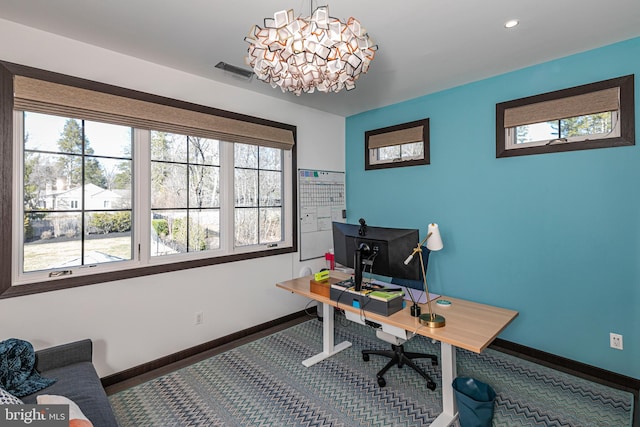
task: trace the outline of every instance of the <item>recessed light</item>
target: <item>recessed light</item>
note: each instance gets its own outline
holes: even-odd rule
[[[508,21],[504,23],[505,28],[512,28],[518,25],[519,23],[520,22],[516,19],[513,19]]]

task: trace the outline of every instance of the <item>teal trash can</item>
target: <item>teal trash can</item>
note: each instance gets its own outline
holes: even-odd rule
[[[452,384],[454,390],[459,416],[459,422],[461,427],[491,427],[494,409],[494,404],[496,395],[494,390],[488,385],[476,379],[465,377],[457,377]]]

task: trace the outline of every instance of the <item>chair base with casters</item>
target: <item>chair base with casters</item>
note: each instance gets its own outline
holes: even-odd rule
[[[368,362],[370,359],[370,355],[378,355],[390,358],[390,360],[377,374],[377,382],[380,387],[386,387],[386,382],[383,376],[391,367],[396,365],[400,368],[407,365],[423,377],[427,382],[427,388],[433,391],[436,387],[436,383],[431,378],[422,368],[414,363],[412,359],[425,358],[430,358],[433,366],[438,366],[438,361],[437,356],[427,354],[411,352],[405,352],[403,344],[404,340],[397,340],[397,342],[403,342],[398,344],[392,344],[392,351],[376,350],[362,350],[363,361]]]

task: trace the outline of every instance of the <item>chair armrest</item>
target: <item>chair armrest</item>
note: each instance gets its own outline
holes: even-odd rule
[[[70,343],[60,345],[40,350],[36,352],[36,370],[41,373],[52,369],[66,366],[77,363],[84,362],[92,362],[92,340],[86,339]]]

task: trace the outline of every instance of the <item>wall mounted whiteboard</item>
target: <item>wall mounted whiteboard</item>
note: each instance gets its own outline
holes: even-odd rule
[[[346,207],[345,184],[345,173],[319,170],[299,169],[298,174],[299,223],[300,243],[300,261],[321,257],[333,247],[332,226],[333,221],[344,222],[344,214]]]

